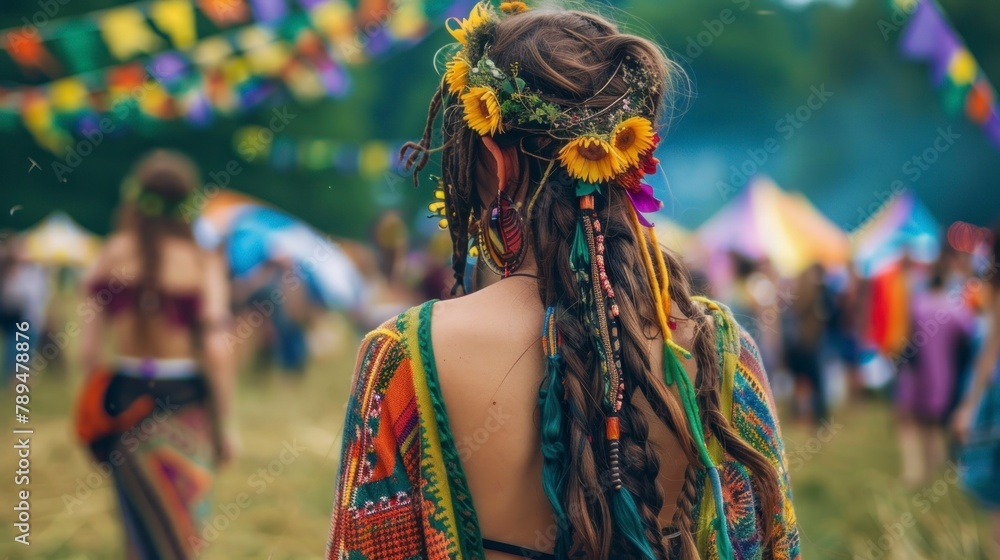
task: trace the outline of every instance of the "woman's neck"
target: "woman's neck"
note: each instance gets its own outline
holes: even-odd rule
[[[533,255],[529,250],[520,266],[505,278],[490,271],[486,266],[481,264],[477,265],[475,273],[476,277],[476,289],[478,290],[509,278],[520,277],[525,277],[538,278],[538,268]]]

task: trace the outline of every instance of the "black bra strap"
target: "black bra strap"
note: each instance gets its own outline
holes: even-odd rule
[[[482,541],[483,548],[487,550],[492,550],[531,560],[555,560],[555,555],[530,549],[484,538]]]

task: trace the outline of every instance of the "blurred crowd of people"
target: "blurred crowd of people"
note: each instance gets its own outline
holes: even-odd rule
[[[822,424],[849,400],[891,399],[898,436],[904,483],[923,484],[951,459],[962,462],[965,485],[994,512],[1000,511],[1000,393],[995,379],[1000,350],[1000,231],[972,253],[957,250],[944,241],[935,261],[923,262],[905,255],[864,276],[850,265],[834,267],[812,264],[794,276],[782,276],[769,261],[730,252],[722,273],[691,267],[694,288],[727,304],[757,342],[777,398],[787,401],[797,422]],[[89,274],[56,275],[24,254],[22,237],[8,231],[0,235],[0,326],[5,379],[11,377],[15,324],[28,321],[38,349],[61,328],[55,297],[65,284],[85,285],[87,297],[100,300],[94,324],[86,324],[81,342],[87,374],[107,369],[104,385],[85,384],[81,401],[96,397],[92,418],[78,418],[78,430],[98,456],[107,459],[113,449],[98,443],[115,429],[110,418],[141,414],[142,397],[169,393],[190,405],[182,416],[186,427],[197,426],[199,447],[188,457],[192,469],[214,465],[232,454],[234,435],[226,428],[236,362],[255,360],[262,368],[304,373],[311,353],[310,334],[322,310],[300,262],[281,255],[266,258],[246,275],[225,274],[224,254],[199,247],[191,223],[176,212],[198,184],[197,171],[183,155],[159,152],[140,162],[132,172],[137,184],[123,199],[117,231],[109,238]],[[367,298],[341,310],[362,331],[420,302],[452,295],[451,244],[445,232],[410,227],[399,212],[388,210],[377,218],[366,242],[339,240],[337,244],[363,279]],[[130,524],[165,487],[150,494],[123,493],[123,511]],[[129,533],[129,547],[150,550],[177,545],[175,541],[154,542],[140,529]],[[169,437],[157,435],[142,449],[150,458],[170,451]],[[131,280],[116,288],[113,277],[124,270]],[[143,476],[123,464],[121,476]],[[158,379],[155,391],[136,380]],[[191,528],[177,526],[174,537]],[[1000,516],[993,516],[1000,536]],[[61,360],[61,351],[46,359]],[[102,358],[111,347],[114,358]]]
[[[796,421],[822,423],[834,410],[852,400],[883,399],[892,402],[902,464],[901,481],[910,486],[925,484],[950,461],[958,461],[966,488],[993,513],[997,541],[1000,542],[1000,402],[996,372],[1000,357],[1000,228],[972,253],[960,251],[943,242],[935,261],[922,263],[906,254],[865,278],[852,267],[826,268],[816,263],[792,278],[781,278],[765,259],[756,261],[735,253],[729,254],[730,270],[724,281],[708,285],[731,309],[756,339],[777,395],[790,399],[792,413]]]

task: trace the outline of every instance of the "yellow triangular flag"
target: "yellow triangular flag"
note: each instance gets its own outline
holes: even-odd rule
[[[196,42],[196,34],[195,19],[193,7],[189,0],[159,0],[153,4],[150,10],[150,16],[160,30],[169,36],[175,47],[183,49],[191,47]]]
[[[232,54],[233,50],[229,42],[224,37],[212,37],[199,42],[192,52],[191,57],[192,61],[199,66],[206,67],[214,67],[219,65],[228,57]]]
[[[126,7],[112,10],[106,13],[101,19],[100,24],[101,33],[111,54],[118,59],[127,59],[138,53],[151,53],[161,47],[162,41],[148,26],[146,19],[138,9]]]
[[[88,91],[83,82],[76,78],[68,77],[53,82],[50,87],[50,94],[52,107],[58,111],[63,112],[73,112],[83,108],[86,104]]]
[[[288,48],[282,43],[274,41],[274,33],[260,26],[249,26],[238,33],[236,41],[243,52],[253,71],[257,75],[270,76],[278,74],[284,67],[291,55]]]

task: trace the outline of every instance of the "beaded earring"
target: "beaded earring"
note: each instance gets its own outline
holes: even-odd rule
[[[501,189],[489,207],[487,220],[480,226],[478,236],[478,246],[482,260],[492,271],[506,278],[520,266],[526,254],[526,244],[524,240],[524,223],[516,204],[505,191]]]
[[[498,194],[488,208],[486,219],[480,225],[477,237],[477,242],[481,258],[490,270],[505,278],[515,271],[522,263],[527,251],[524,221],[518,206],[506,191],[507,175],[502,151],[490,137],[483,137],[483,144],[496,160],[497,166]]]

